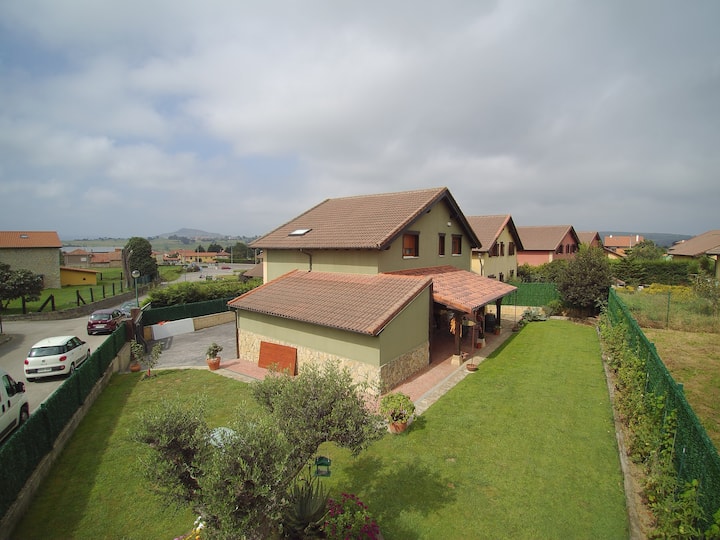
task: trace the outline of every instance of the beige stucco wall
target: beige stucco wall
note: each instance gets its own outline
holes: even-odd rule
[[[505,250],[505,256],[490,257],[488,252],[481,253],[477,252],[473,255],[472,264],[472,271],[486,277],[493,276],[498,280],[502,272],[504,282],[513,279],[517,274],[517,247],[514,255],[509,255],[509,244],[515,241],[506,226],[499,236],[497,242],[504,242]]]
[[[26,269],[35,274],[42,275],[43,277],[44,288],[61,288],[60,267],[60,250],[57,248],[25,248],[21,249],[0,249],[0,262],[10,265],[12,270]]]
[[[419,232],[420,249],[418,257],[402,257],[402,234],[385,250],[288,250],[265,250],[264,282],[268,282],[294,269],[309,271],[312,258],[312,271],[370,274],[416,268],[450,265],[466,270],[471,270],[471,248],[467,234],[451,216],[449,209],[444,203],[440,203],[424,214],[408,228],[407,232]],[[460,255],[452,255],[452,234],[462,235],[462,247]],[[438,233],[445,234],[446,248],[444,257],[438,254]]]
[[[429,363],[429,317],[430,295],[427,288],[376,337],[243,311],[237,311],[238,343],[241,359],[255,363],[259,360],[260,342],[265,341],[291,346],[297,349],[299,368],[308,363],[319,363],[330,360],[337,360],[351,371],[355,380],[366,380],[388,387],[394,386]]]

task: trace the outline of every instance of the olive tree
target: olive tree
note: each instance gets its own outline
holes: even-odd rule
[[[321,443],[332,441],[356,454],[383,435],[384,431],[379,417],[369,411],[365,404],[367,385],[354,383],[348,371],[328,362],[322,367],[304,367],[297,377],[273,373],[253,386],[253,394],[261,406],[261,412],[252,413],[244,407],[226,429],[212,430],[206,422],[202,405],[184,406],[174,402],[163,402],[142,414],[133,433],[134,440],[148,445],[152,450],[144,465],[146,474],[168,499],[189,503],[201,515],[209,538],[270,538],[277,532],[288,504],[288,492],[296,478],[315,455]]]

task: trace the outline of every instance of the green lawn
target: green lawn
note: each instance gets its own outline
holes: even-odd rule
[[[601,363],[598,340],[593,328],[560,321],[531,323],[425,413],[403,435],[388,435],[356,459],[331,445],[321,450],[332,457],[332,476],[323,480],[335,495],[343,491],[358,494],[369,506],[387,539],[546,538],[626,538],[628,525],[610,406]],[[22,538],[171,538],[188,531],[195,516],[188,510],[164,506],[140,475],[143,448],[130,442],[127,435],[134,416],[146,404],[164,395],[195,401],[202,395],[207,396],[211,424],[223,425],[238,408],[252,406],[246,385],[203,370],[161,372],[155,380],[141,382],[137,374],[116,375],[82,424],[13,537]]]

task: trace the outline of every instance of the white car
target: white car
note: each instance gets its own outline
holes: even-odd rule
[[[24,362],[24,368],[26,379],[30,382],[40,377],[70,374],[90,356],[90,348],[86,346],[86,342],[74,336],[57,336],[44,339],[33,345]]]
[[[2,440],[12,432],[17,427],[27,420],[29,416],[29,406],[25,391],[24,383],[20,382],[15,382],[9,374],[0,368],[0,398],[2,402],[2,406],[0,409],[0,440]]]

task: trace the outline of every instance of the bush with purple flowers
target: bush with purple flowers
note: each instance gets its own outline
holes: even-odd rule
[[[323,526],[323,530],[327,539],[338,540],[377,540],[381,538],[379,527],[370,514],[367,506],[354,494],[343,493],[340,500],[328,499],[327,506],[328,513]]]

